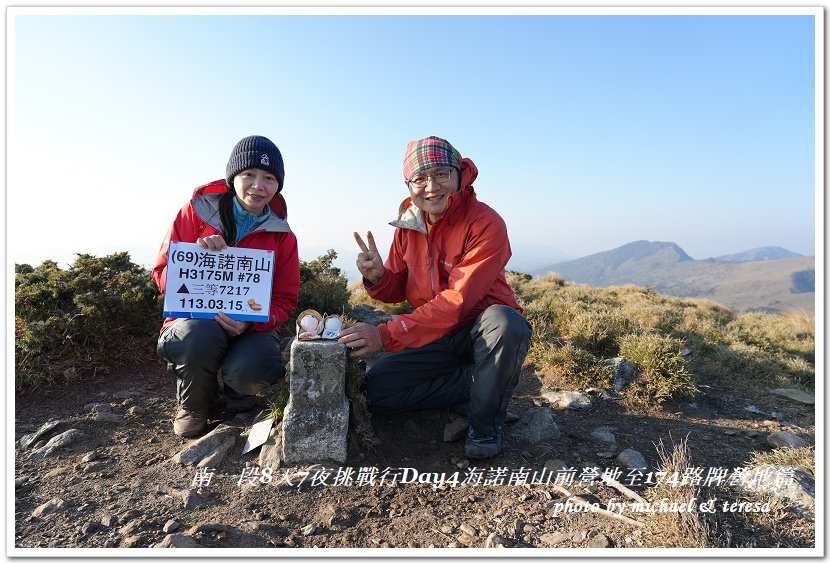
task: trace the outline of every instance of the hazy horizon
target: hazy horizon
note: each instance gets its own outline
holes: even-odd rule
[[[350,263],[358,252],[351,232],[372,230],[385,256],[394,230],[388,224],[407,192],[400,171],[406,141],[431,135],[444,136],[479,167],[476,194],[505,218],[514,249],[546,245],[576,259],[638,240],[675,242],[696,260],[777,245],[802,255],[815,255],[822,223],[816,142],[824,134],[816,117],[816,88],[823,86],[816,60],[815,8],[782,9],[760,16],[750,9],[678,11],[662,8],[653,15],[581,14],[579,9],[511,10],[497,16],[424,7],[414,15],[393,15],[378,8],[373,15],[309,15],[301,9],[239,9],[239,16],[194,9],[146,9],[123,15],[116,9],[8,9],[10,36],[8,79],[7,213],[9,262],[37,264],[47,259],[70,264],[77,252],[100,255],[127,250],[135,263],[151,266],[166,228],[197,185],[222,177],[231,147],[246,134],[265,134],[281,148],[286,164],[285,196],[303,260],[317,257],[320,249],[334,248]],[[415,40],[441,48],[423,54],[411,48]]]

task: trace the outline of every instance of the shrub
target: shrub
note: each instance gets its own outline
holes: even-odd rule
[[[534,349],[534,354],[531,359],[540,363],[547,369],[542,378],[543,385],[547,387],[564,387],[575,383],[582,387],[606,387],[612,385],[612,374],[610,368],[602,364],[601,360],[589,352],[570,343],[566,343],[560,346],[552,346],[544,348],[538,347]]]
[[[634,386],[635,391],[644,391],[646,395],[660,401],[672,398],[692,398],[698,392],[692,377],[686,368],[684,359],[680,352],[683,341],[657,333],[646,333],[644,334],[627,334],[620,339],[620,355],[634,362],[640,367],[642,374]]]
[[[110,367],[154,356],[156,338],[158,334],[162,300],[146,269],[131,262],[128,253],[122,252],[99,258],[80,253],[68,270],[61,270],[54,261],[46,261],[36,268],[26,264],[16,265],[15,290],[15,343],[16,387],[21,388],[50,382],[63,376],[69,377],[105,371]]]
[[[390,314],[404,314],[413,312],[414,308],[407,300],[399,303],[385,303],[374,299],[369,296],[362,282],[356,282],[349,290],[351,305],[365,304],[370,306],[375,309],[383,311]]]
[[[348,314],[351,310],[347,280],[339,268],[332,266],[333,262],[337,257],[337,253],[331,249],[323,255],[311,261],[300,261],[300,289],[297,308],[291,313],[288,321],[281,327],[280,334],[286,336],[294,333],[296,325],[296,316],[301,312],[307,309],[313,309],[323,314]]]

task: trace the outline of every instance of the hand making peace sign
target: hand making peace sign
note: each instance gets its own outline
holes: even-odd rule
[[[368,248],[357,231],[353,233],[356,241],[362,252],[358,254],[356,264],[358,269],[362,276],[372,284],[377,283],[383,277],[385,270],[381,257],[378,251],[371,231],[367,232]]]

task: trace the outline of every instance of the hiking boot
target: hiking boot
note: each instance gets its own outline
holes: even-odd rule
[[[176,435],[186,438],[192,438],[200,435],[205,431],[207,423],[206,412],[199,410],[195,410],[180,408],[175,417],[173,423],[173,430]]]
[[[465,446],[465,453],[468,458],[481,459],[492,457],[500,453],[502,446],[502,432],[500,428],[495,435],[488,436],[478,435],[471,426],[468,430]]]

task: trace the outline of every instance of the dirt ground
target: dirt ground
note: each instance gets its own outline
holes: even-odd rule
[[[459,416],[443,410],[393,417],[373,416],[374,447],[353,453],[344,465],[357,473],[377,468],[376,482],[313,485],[281,482],[280,475],[248,479],[258,461],[258,450],[241,456],[243,439],[210,475],[174,463],[170,459],[189,442],[172,434],[171,417],[175,409],[174,382],[160,363],[152,362],[115,371],[90,381],[66,383],[16,396],[14,416],[15,441],[51,420],[63,421],[53,434],[74,427],[83,437],[53,456],[29,460],[27,450],[15,449],[14,545],[18,548],[146,548],[155,546],[169,534],[180,534],[206,548],[547,548],[650,547],[661,532],[642,514],[628,516],[645,523],[644,527],[589,511],[553,516],[552,507],[566,497],[551,481],[531,482],[554,459],[576,469],[576,478],[563,487],[605,508],[607,500],[622,494],[600,482],[580,478],[585,467],[616,467],[615,455],[628,447],[638,450],[655,471],[660,463],[656,446],[661,440],[667,447],[685,438],[694,466],[735,468],[745,465],[754,451],[771,451],[765,439],[768,433],[797,425],[808,439],[815,434],[813,408],[764,393],[753,394],[705,381],[693,402],[664,405],[642,405],[629,398],[617,401],[594,398],[591,410],[554,409],[562,437],[530,445],[507,436],[503,453],[482,463],[464,459],[464,441],[443,442],[444,426]],[[782,510],[776,530],[754,530],[735,520],[727,547],[814,547],[814,524]],[[389,478],[404,468],[424,473],[469,475],[474,467],[485,477],[478,485],[389,484]],[[540,379],[528,365],[509,409],[517,414],[548,403],[540,396]],[[95,421],[85,405],[105,402],[121,420]],[[599,427],[607,427],[617,438],[613,447],[597,443],[589,434]],[[61,500],[55,512],[32,513],[52,498]],[[250,428],[253,414],[228,420],[242,430]],[[782,412],[785,422],[744,409],[751,404],[764,413]],[[646,486],[632,483],[631,489],[645,495]],[[627,469],[616,478],[625,484]],[[144,414],[127,413],[134,406]]]

